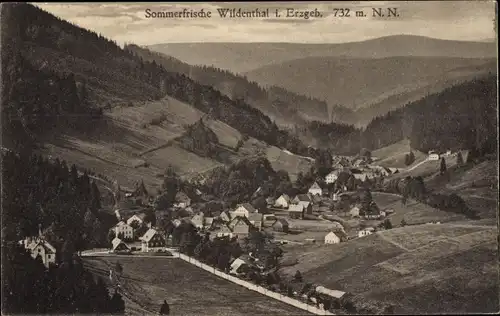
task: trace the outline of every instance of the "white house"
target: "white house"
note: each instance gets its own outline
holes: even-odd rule
[[[40,257],[44,265],[48,268],[50,264],[56,264],[56,258],[57,252],[54,246],[53,246],[47,241],[42,237],[37,237],[33,238],[29,237],[19,242],[19,243],[23,245],[25,249],[29,251],[32,257],[35,258]]]
[[[132,216],[127,220],[127,224],[130,225],[135,221],[137,221],[141,226],[144,223],[146,215],[143,213],[139,213],[141,214],[135,214]]]
[[[236,209],[232,212],[231,213],[231,217],[233,218],[239,216],[247,217],[248,218],[251,213],[255,213],[257,211],[251,204],[247,203],[243,203],[243,204],[238,205]]]
[[[440,159],[440,155],[439,154],[432,150],[428,152],[428,160],[438,160]]]
[[[430,160],[439,160],[440,158],[439,154],[437,154],[433,153],[435,154],[430,154],[428,158]]]
[[[370,227],[364,229],[359,231],[358,233],[358,237],[362,237],[370,235],[374,232],[374,228]]]
[[[315,195],[319,195],[320,197],[323,193],[322,189],[321,188],[317,182],[314,182],[312,186],[309,188],[308,193],[309,193],[314,196]]]
[[[327,244],[337,244],[341,242],[341,241],[340,237],[335,234],[334,232],[329,232],[324,238],[324,243]]]
[[[275,201],[274,206],[277,207],[284,208],[288,208],[290,203],[290,198],[288,195],[284,194],[283,194]]]
[[[355,217],[359,217],[360,215],[360,207],[356,205],[357,206],[352,207],[349,212],[351,217],[353,218]]]
[[[119,234],[123,234],[123,239],[127,239],[132,240],[134,237],[134,231],[133,227],[123,221],[121,221],[115,225],[112,229],[114,230],[116,236],[119,236]]]
[[[239,258],[237,258],[231,263],[230,268],[230,274],[234,274],[236,275],[242,272],[240,269],[241,268],[245,267],[243,266],[248,266],[247,262]]]

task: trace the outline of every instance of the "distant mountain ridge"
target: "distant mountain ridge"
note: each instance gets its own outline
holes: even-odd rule
[[[345,122],[363,125],[369,122],[373,118],[398,108],[410,101],[414,101],[457,83],[472,79],[476,76],[496,71],[496,63],[494,59],[484,58],[426,57],[406,57],[389,57],[373,59],[329,57],[310,57],[268,66],[246,73],[248,78],[264,86],[271,85],[278,85],[292,92],[297,93],[324,100],[330,105],[330,116],[334,116],[332,105],[338,104],[355,111],[354,116]]]
[[[227,69],[237,73],[247,72],[261,67],[307,57],[332,57],[365,58],[371,59],[400,56],[427,57],[485,58],[496,58],[496,42],[476,42],[444,40],[412,35],[395,35],[356,42],[325,44],[278,43],[174,43],[149,45],[152,50],[171,56],[193,65],[212,65],[218,68]]]
[[[313,98],[306,97],[302,95],[290,92],[278,86],[271,86],[264,88],[258,84],[249,80],[244,76],[236,74],[226,70],[208,66],[194,66],[183,62],[176,58],[152,51],[146,48],[131,44],[125,46],[125,49],[139,56],[146,61],[153,61],[162,66],[168,71],[179,73],[184,75],[199,83],[213,87],[225,95],[233,99],[242,99],[254,107],[260,110],[279,124],[289,126],[289,125],[302,124],[306,121],[316,120],[325,121],[329,121],[328,108],[326,102]],[[349,115],[349,109],[339,107],[339,114],[345,115]]]

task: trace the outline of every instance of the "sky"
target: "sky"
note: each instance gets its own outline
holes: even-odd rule
[[[125,43],[132,43],[140,45],[150,45],[164,43],[199,42],[279,42],[302,43],[336,43],[360,41],[384,36],[404,34],[425,36],[442,39],[473,41],[493,40],[496,36],[494,29],[495,1],[355,1],[343,2],[292,2],[232,3],[228,2],[206,3],[80,3],[33,3],[39,7],[61,18],[114,40],[121,45]],[[221,8],[240,8],[248,10],[269,8],[272,14],[277,9],[281,12],[282,18],[246,18],[232,19],[219,17],[216,10]],[[153,11],[173,12],[185,9],[197,11],[202,10],[212,12],[212,18],[146,18],[145,9]],[[306,19],[302,18],[284,18],[287,7],[296,10],[318,10],[323,17]],[[383,8],[397,8],[399,17],[388,18],[372,17],[372,7]],[[335,9],[349,8],[352,16],[356,10],[363,10],[368,16],[363,18],[334,16]]]

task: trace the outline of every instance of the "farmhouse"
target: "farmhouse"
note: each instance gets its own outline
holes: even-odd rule
[[[175,197],[175,202],[174,207],[181,208],[185,208],[191,205],[191,200],[187,194],[183,192],[177,192],[176,196]]]
[[[258,212],[257,211],[252,205],[248,203],[244,203],[237,206],[237,207],[231,214],[232,219],[233,217],[242,216],[247,217],[252,213]]]
[[[229,274],[232,274],[237,275],[243,273],[244,273],[245,268],[249,267],[248,266],[248,263],[245,261],[239,258],[237,258],[231,263],[230,267],[230,271]]]
[[[192,224],[198,229],[203,229],[204,227],[204,221],[205,219],[204,214],[205,213],[201,212],[192,217],[191,220]]]
[[[112,229],[114,230],[116,236],[118,236],[121,234],[123,235],[123,239],[129,240],[133,240],[134,238],[134,228],[128,224],[123,221],[121,221],[115,225]]]
[[[130,249],[120,238],[116,237],[112,240],[112,251],[116,253],[125,252],[130,252]]]
[[[275,201],[274,206],[277,207],[284,208],[288,208],[290,203],[290,198],[288,195],[284,194],[283,194]]]
[[[341,238],[338,236],[333,232],[329,232],[324,238],[324,243],[327,244],[337,244],[341,242]]]
[[[295,219],[303,219],[304,217],[305,210],[303,205],[301,204],[293,204],[291,205],[290,206],[288,210],[289,216],[289,217]]]
[[[231,238],[233,237],[233,233],[230,227],[227,226],[229,225],[222,225],[220,229],[216,232],[216,237],[227,237]]]
[[[346,292],[336,290],[332,290],[322,286],[317,286],[315,289],[316,293],[327,296],[334,300],[334,301],[336,304],[336,305],[340,304],[341,300],[346,296]]]
[[[299,194],[292,200],[292,204],[299,204],[299,202],[312,202],[312,200],[308,194]]]
[[[364,237],[370,235],[374,232],[374,228],[370,227],[363,229],[358,232],[358,237]]]
[[[131,224],[135,221],[137,221],[139,225],[141,225],[145,223],[146,214],[142,213],[138,214],[135,214],[128,219],[127,222],[128,225],[133,225]]]
[[[22,240],[19,243],[23,245],[24,247],[31,255],[34,258],[40,257],[44,265],[48,268],[52,264],[56,264],[56,259],[57,251],[55,247],[43,238],[40,231],[38,237],[29,237]]]
[[[161,248],[166,246],[166,243],[164,237],[155,230],[150,228],[142,237],[140,237],[142,249],[143,252],[145,252],[156,249]]]
[[[281,219],[277,219],[272,225],[273,230],[280,232],[288,233],[289,229],[289,225],[287,221],[285,219],[279,218]]]
[[[428,160],[438,160],[440,159],[440,155],[439,154],[432,150],[428,152]]]
[[[322,189],[321,188],[317,182],[314,182],[312,186],[309,188],[308,193],[309,193],[314,196],[315,195],[319,195],[320,197],[323,193]]]
[[[359,218],[360,216],[360,207],[357,205],[356,205],[352,207],[349,212],[352,219],[353,218]]]
[[[263,225],[263,214],[256,212],[249,214],[248,219],[251,224],[258,230],[260,231],[262,229]]]
[[[253,227],[252,223],[251,223],[247,217],[241,216],[240,216],[233,218],[233,220],[229,223],[228,227],[232,230],[232,234],[238,236],[247,236]]]

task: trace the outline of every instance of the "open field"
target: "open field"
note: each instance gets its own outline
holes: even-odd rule
[[[124,274],[121,280],[121,286],[126,294],[126,315],[140,315],[158,313],[164,298],[169,303],[172,315],[205,315],[209,316],[252,315],[306,315],[306,312],[224,280],[179,259],[165,258],[123,258],[104,257],[100,258],[84,258],[85,265],[98,275],[106,276],[117,261],[122,264]]]
[[[96,126],[95,131],[85,135],[70,131],[62,132],[45,139],[46,146],[38,152],[43,154],[58,157],[70,164],[76,163],[82,167],[90,169],[97,173],[105,174],[110,178],[119,182],[122,187],[132,188],[137,181],[143,180],[148,190],[155,192],[162,182],[162,177],[168,165],[172,165],[180,175],[188,176],[195,173],[203,173],[223,164],[213,159],[199,156],[181,148],[173,140],[182,134],[186,126],[202,118],[218,137],[220,143],[227,149],[228,161],[232,162],[262,154],[268,158],[276,170],[293,170],[292,177],[299,171],[307,171],[312,163],[304,158],[288,154],[277,148],[251,138],[243,145],[239,152],[231,151],[242,137],[241,133],[224,123],[210,119],[202,112],[189,105],[169,97],[159,100],[130,106],[118,106],[104,113],[104,119]]]
[[[288,261],[299,260],[297,265],[284,268],[284,272],[291,275],[298,270],[302,272],[305,282],[313,282],[334,289],[348,291],[368,298],[394,304],[396,313],[454,313],[493,312],[498,310],[498,289],[497,228],[468,225],[443,224],[438,225],[428,225],[408,226],[381,232],[336,245],[317,245],[287,246],[284,260]]]
[[[399,142],[373,151],[371,156],[379,158],[377,159],[376,164],[384,167],[401,168],[406,168],[405,161],[405,155],[412,151],[415,156],[415,162],[411,165],[414,165],[426,159],[427,155],[417,150],[412,149],[410,145],[410,141],[406,139]]]
[[[456,213],[448,212],[433,208],[430,206],[416,201],[412,199],[408,199],[407,204],[403,205],[401,201],[401,197],[395,194],[382,193],[378,192],[372,192],[373,199],[381,209],[391,208],[396,212],[388,216],[393,226],[393,227],[400,226],[402,220],[404,219],[409,225],[424,224],[428,222],[447,222],[468,219],[464,215]]]

